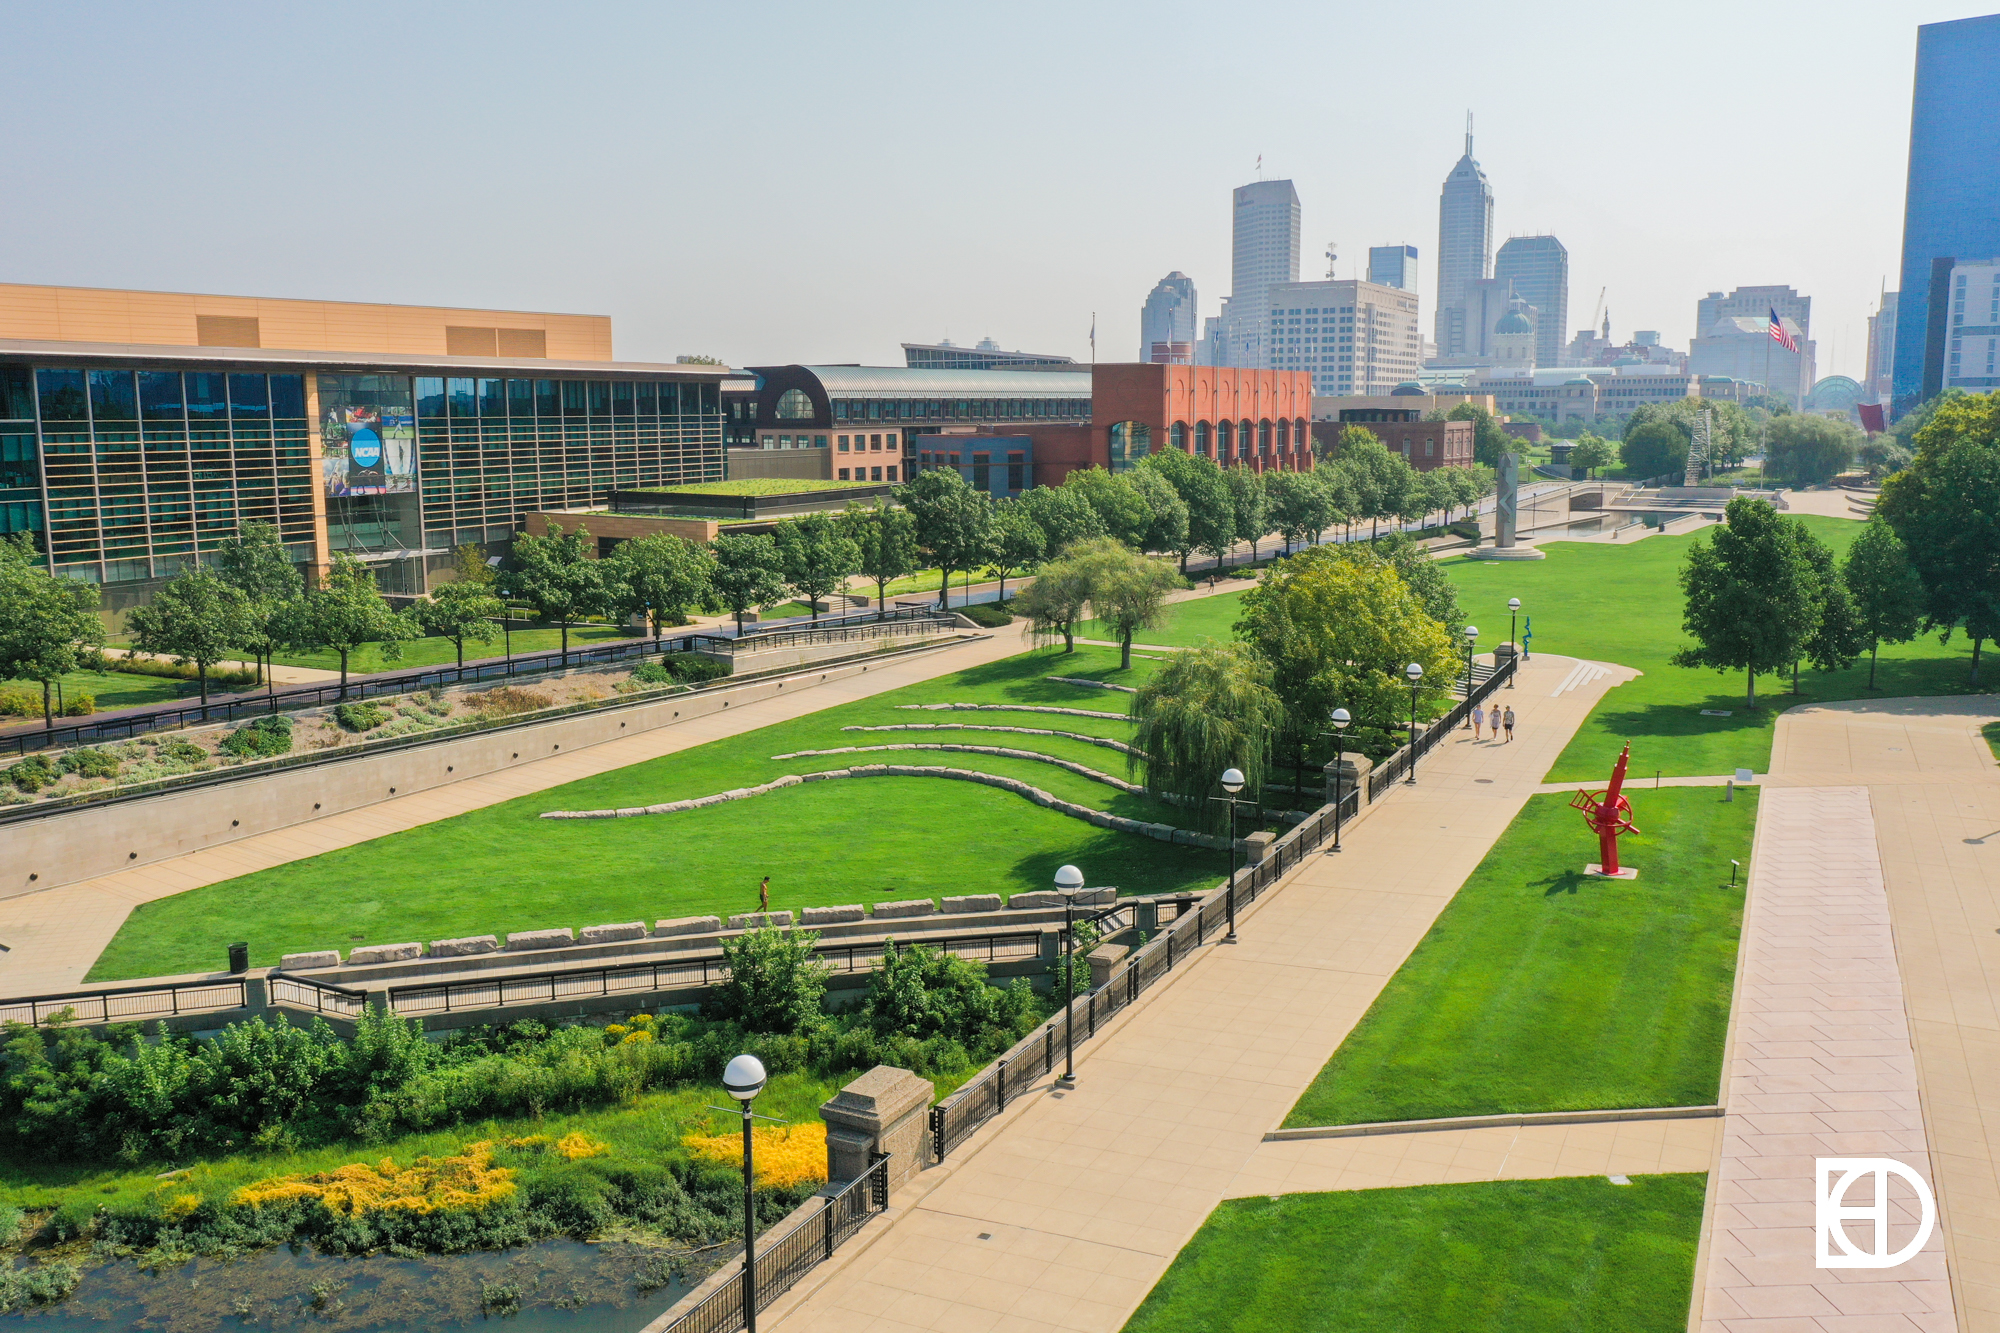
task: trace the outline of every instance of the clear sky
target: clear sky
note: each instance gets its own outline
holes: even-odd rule
[[[1417,244],[1430,326],[1439,186],[1460,152],[1464,112],[1477,112],[1477,153],[1497,193],[1496,235],[1553,231],[1571,251],[1570,332],[1587,324],[1603,287],[1617,337],[1653,327],[1684,349],[1699,295],[1744,284],[1790,283],[1811,296],[1821,372],[1862,373],[1864,321],[1899,248],[1915,27],[1989,8],[1940,0],[1690,0],[1674,5],[1416,0],[1399,3],[1009,3],[265,4],[12,4],[0,112],[9,145],[0,280],[610,313],[619,357],[650,360],[703,351],[737,364],[827,361],[900,364],[899,342],[994,337],[1005,347],[1087,356],[1094,311],[1100,360],[1133,359],[1139,306],[1158,277],[1179,268],[1196,279],[1204,315],[1228,292],[1230,189],[1257,176],[1293,178],[1303,200],[1302,277],[1322,276],[1325,241],[1339,239],[1342,277],[1357,276],[1368,244]]]

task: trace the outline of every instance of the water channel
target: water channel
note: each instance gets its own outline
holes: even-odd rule
[[[223,1330],[313,1330],[325,1333],[444,1333],[477,1327],[500,1333],[637,1333],[694,1286],[717,1260],[714,1254],[692,1256],[624,1242],[587,1243],[560,1239],[506,1251],[453,1255],[334,1257],[284,1247],[233,1260],[196,1259],[175,1268],[146,1272],[129,1260],[86,1265],[77,1291],[58,1304],[0,1315],[0,1330],[23,1333],[111,1333],[115,1330],[156,1330],[160,1333],[219,1333]]]

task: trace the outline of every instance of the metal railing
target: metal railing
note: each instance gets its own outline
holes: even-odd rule
[[[527,974],[388,988],[388,1008],[402,1015],[456,1013],[624,994],[640,994],[718,985],[730,974],[725,956],[720,952],[637,964],[583,965]],[[1040,928],[904,940],[904,946],[917,942],[958,956],[991,963],[1035,956],[1040,951]],[[880,963],[886,948],[885,940],[817,945],[813,954],[836,972],[869,971]]]
[[[789,627],[754,633],[748,630],[740,637],[705,635],[688,636],[686,642],[691,650],[699,648],[731,655],[784,648],[875,639],[904,638],[954,629],[950,617],[931,608],[899,608],[895,614],[881,618],[848,616],[823,618],[819,625]]]
[[[0,1000],[0,1023],[18,1023],[39,1027],[59,1023],[105,1023],[136,1022],[191,1013],[245,1007],[245,986],[241,978],[180,983],[155,983],[68,994]]]
[[[1509,657],[1476,685],[1469,696],[1460,700],[1449,711],[1418,734],[1413,744],[1403,747],[1368,775],[1370,801],[1380,798],[1391,784],[1407,776],[1411,765],[1439,743],[1447,734],[1466,722],[1472,707],[1482,702],[1513,677],[1518,668],[1518,658]]]
[[[734,651],[732,636],[705,633],[672,635],[659,639],[639,637],[620,642],[572,648],[567,654],[551,651],[426,668],[412,672],[351,677],[344,690],[339,684],[307,685],[241,695],[209,703],[107,715],[89,721],[43,729],[22,729],[0,737],[0,754],[23,754],[36,750],[131,738],[152,732],[242,720],[275,712],[298,710],[459,684],[498,680],[643,658],[673,651],[693,651],[700,642]],[[768,639],[797,633],[810,634],[887,622],[924,620],[949,623],[935,608],[900,608],[879,618],[872,612],[827,616],[805,630],[788,621],[769,627],[745,626],[743,640],[758,639],[758,647],[773,646]]]
[[[348,1018],[358,1017],[366,1007],[366,992],[313,980],[274,973],[268,977],[267,992],[270,1002],[322,1014]]]
[[[755,1308],[761,1312],[813,1268],[831,1258],[838,1247],[864,1226],[872,1215],[888,1208],[888,1154],[877,1158],[863,1174],[824,1200],[822,1209],[781,1236],[763,1245],[755,1255]],[[665,1333],[734,1333],[747,1327],[742,1274],[740,1270],[665,1329]]]
[[[1098,1026],[1128,1006],[1206,943],[1208,935],[1226,930],[1228,882],[1203,896],[1175,900],[1180,910],[1175,920],[1123,961],[1107,983],[1073,999],[1068,1007],[930,1110],[928,1163],[941,1162],[951,1151],[1037,1081],[1050,1075],[1067,1038],[1065,1026],[1074,1022],[1076,1043],[1095,1037]],[[1233,876],[1238,909],[1254,901],[1332,837],[1337,819],[1343,824],[1355,818],[1360,808],[1360,792],[1344,791],[1337,811],[1329,804],[1282,836],[1271,847],[1263,861]]]

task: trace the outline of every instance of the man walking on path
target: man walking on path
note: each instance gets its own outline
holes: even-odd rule
[[[759,887],[759,912],[768,914],[770,909],[769,900],[769,890],[770,878],[767,874],[762,880]]]
[[[1485,718],[1483,706],[1475,704],[1469,715],[1468,724],[1475,732],[1475,740],[1480,739]]]
[[[1502,719],[1506,734],[1506,743],[1511,743],[1513,739],[1513,733],[1515,722],[1515,713],[1509,705],[1505,710]]]

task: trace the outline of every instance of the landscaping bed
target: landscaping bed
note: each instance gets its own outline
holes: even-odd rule
[[[1620,839],[1620,862],[1639,869],[1636,880],[1593,880],[1581,872],[1597,855],[1594,837],[1560,793],[1533,796],[1285,1118],[1287,1128],[1523,1112],[1712,1105],[1717,1099],[1745,886],[1730,883],[1731,859],[1748,863],[1757,792],[1744,787],[1726,804],[1720,788],[1639,789],[1627,787],[1641,833]]]

